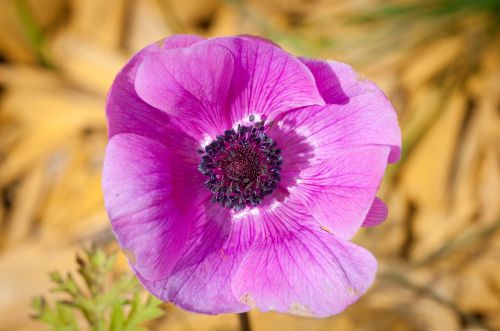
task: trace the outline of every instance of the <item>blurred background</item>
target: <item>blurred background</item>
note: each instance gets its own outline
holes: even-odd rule
[[[380,269],[375,284],[361,300],[340,315],[321,320],[298,318],[272,313],[250,312],[254,330],[447,330],[500,330],[500,2],[496,0],[409,0],[405,1],[345,0],[0,0],[0,330],[38,330],[44,327],[29,318],[32,296],[49,293],[48,271],[75,270],[74,256],[76,251],[90,242],[103,246],[115,246],[104,208],[101,187],[101,167],[107,138],[104,111],[105,95],[115,75],[133,53],[156,40],[175,33],[193,33],[205,36],[231,35],[244,33],[261,35],[272,39],[294,54],[348,62],[383,89],[397,109],[403,133],[403,160],[388,169],[380,194],[390,207],[389,220],[379,227],[360,231],[354,240],[371,250],[380,260]],[[237,317],[230,315],[212,317],[188,313],[166,304],[166,315],[150,325],[151,330],[238,330]],[[125,259],[120,257],[120,266],[126,271]]]

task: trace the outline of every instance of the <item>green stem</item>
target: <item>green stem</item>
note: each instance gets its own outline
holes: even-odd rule
[[[247,312],[243,312],[245,313],[240,313],[238,314],[240,323],[241,331],[251,331],[250,321],[249,320],[249,316]]]

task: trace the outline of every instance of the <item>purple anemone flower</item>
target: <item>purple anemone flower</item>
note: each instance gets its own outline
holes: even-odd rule
[[[194,36],[176,35],[146,47],[132,58],[117,76],[109,93],[106,106],[109,134],[103,177],[105,203],[115,235],[137,276],[148,290],[158,297],[191,311],[212,314],[247,311],[253,308],[305,316],[323,317],[339,313],[359,298],[373,282],[378,263],[371,253],[349,241],[361,226],[375,226],[385,219],[388,209],[376,195],[387,164],[399,160],[401,139],[396,114],[390,102],[376,85],[360,76],[349,66],[338,62],[296,58],[269,41],[258,37],[242,36],[205,39]]]

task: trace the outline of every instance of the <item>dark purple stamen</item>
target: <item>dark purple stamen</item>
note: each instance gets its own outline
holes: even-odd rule
[[[201,162],[197,169],[209,178],[204,184],[213,194],[212,201],[237,211],[242,209],[246,206],[255,206],[261,203],[264,197],[271,194],[281,179],[279,175],[283,161],[280,149],[276,147],[276,142],[265,133],[272,123],[267,124],[263,121],[254,122],[255,116],[249,118],[253,125],[247,126],[238,125],[237,130],[229,129],[215,139],[203,149],[197,150],[201,157]]]

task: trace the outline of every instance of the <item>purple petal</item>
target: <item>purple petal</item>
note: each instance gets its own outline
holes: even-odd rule
[[[196,220],[181,257],[177,262],[169,278],[153,281],[146,279],[138,272],[139,279],[154,295],[190,311],[212,314],[247,311],[253,307],[266,311],[271,309],[296,315],[322,317],[338,313],[358,299],[372,283],[377,264],[371,254],[361,248],[337,238],[321,229],[317,223],[311,221],[311,216],[307,210],[293,195],[281,197],[278,193],[277,198],[268,197],[260,207],[234,212],[206,202],[193,205],[191,209]]]
[[[198,123],[202,132],[214,136],[231,127],[231,123],[224,108],[233,72],[233,58],[230,52],[221,46],[203,43],[199,43],[191,47],[163,50],[145,57],[139,67],[136,75],[135,88],[139,96],[149,104],[169,114]]]
[[[378,225],[382,223],[387,217],[388,213],[388,209],[386,205],[382,200],[377,197],[376,197],[363,223],[362,224],[363,227],[373,227]]]
[[[212,43],[221,45],[228,48],[232,53],[235,60],[233,77],[230,89],[231,114],[233,122],[239,121],[252,114],[259,114],[272,118],[285,111],[296,108],[311,105],[323,105],[324,101],[317,89],[314,78],[309,70],[297,59],[272,43],[261,38],[244,36],[240,37],[226,37],[209,40],[203,43]]]
[[[112,137],[107,148],[103,172],[103,186],[106,206],[113,230],[122,248],[127,254],[134,269],[145,279],[154,280],[167,278],[181,256],[182,251],[188,239],[188,235],[193,221],[189,212],[191,205],[185,194],[195,195],[196,191],[185,189],[194,186],[190,183],[199,179],[195,167],[178,167],[179,158],[164,145],[149,138],[133,134],[119,134]]]
[[[354,302],[366,291],[373,281],[377,266],[375,258],[367,251],[351,243],[338,239],[333,235],[310,225],[276,240],[262,240],[251,248],[242,263],[233,281],[233,288],[236,294],[241,300],[262,311],[276,311],[295,315],[313,317],[324,317],[338,313]]]
[[[191,311],[212,314],[247,311],[251,308],[234,294],[231,283],[246,253],[255,242],[260,242],[268,238],[278,238],[288,235],[288,231],[294,231],[299,229],[298,225],[305,216],[302,212],[303,206],[295,204],[292,200],[282,203],[268,200],[265,208],[244,209],[238,213],[207,202],[206,206],[193,206],[193,211],[198,215],[196,225],[193,229],[182,258],[178,262],[169,279],[164,281],[149,282],[142,279],[145,286],[155,295],[165,301],[171,301],[177,305]],[[277,202],[278,206],[269,208]]]
[[[395,118],[379,116],[375,105],[364,109],[358,102],[367,105],[369,95],[359,95],[343,105],[312,106],[288,112],[282,115],[270,131],[270,135],[279,142],[286,141],[282,149],[284,158],[283,173],[283,185],[290,187],[297,186],[294,194],[300,196],[305,206],[312,211],[314,218],[340,238],[347,239],[352,237],[362,224],[374,199],[386,167],[390,150],[400,147],[388,145],[393,138],[386,139],[386,130],[397,133],[399,138],[399,130]]]
[[[331,159],[304,170],[301,174],[301,181],[295,192],[302,200],[304,204],[312,213],[316,220],[339,238],[348,239],[354,235],[364,221],[377,192],[386,167],[389,151],[388,147],[365,146],[348,149],[339,149],[333,153]]]
[[[237,231],[232,231],[231,219],[228,215],[228,210],[207,201],[205,206],[193,206],[193,210],[197,217],[197,221],[181,258],[178,262],[170,278],[164,281],[150,282],[141,279],[143,283],[151,292],[164,301],[170,301],[183,308],[195,312],[213,314],[248,311],[249,307],[237,299],[234,295],[231,288],[231,280],[239,265],[246,250],[246,245],[240,244]]]
[[[328,104],[345,105],[339,109],[330,106],[331,111],[341,112],[335,118],[350,126],[343,126],[340,128],[346,128],[348,132],[338,131],[338,135],[347,135],[352,143],[362,143],[381,144],[391,146],[390,163],[399,161],[401,145],[401,136],[395,112],[390,102],[381,90],[372,82],[362,77],[351,67],[343,63],[332,61],[322,61],[302,58],[301,61],[305,63],[314,75],[319,91]]]
[[[157,52],[161,49],[170,49],[189,46],[203,39],[197,36],[185,35],[176,35],[150,45],[135,55],[127,64],[116,77],[108,94],[106,109],[106,113],[108,125],[108,133],[110,137],[120,133],[135,133],[149,137],[158,140],[163,140],[170,134],[169,132],[172,122],[168,115],[160,110],[150,106],[146,103],[136,94],[134,84],[137,68],[142,59],[149,54]]]
[[[160,49],[170,49],[188,47],[193,45],[206,39],[196,35],[178,34],[162,39],[156,43]]]
[[[283,115],[277,124],[288,129],[292,129],[307,140],[310,145],[315,147],[315,161],[327,160],[337,149],[347,149],[359,146],[391,146],[391,155],[400,150],[400,131],[396,120],[395,113],[384,112],[379,109],[391,106],[383,102],[377,103],[377,98],[373,99],[370,94],[353,97],[347,105],[340,105],[312,106],[289,112]]]

